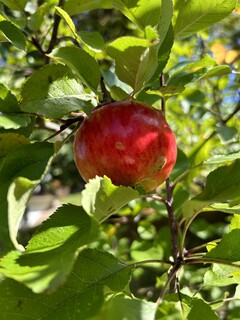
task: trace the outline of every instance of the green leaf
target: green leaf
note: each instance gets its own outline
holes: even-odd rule
[[[135,92],[139,91],[142,87],[153,75],[157,67],[157,52],[151,41],[144,39],[133,37],[125,36],[127,37],[121,37],[115,40],[108,45],[107,50],[107,54],[112,57],[115,61],[116,66],[115,66],[117,75],[120,80],[128,84],[133,88]],[[153,46],[152,48],[149,47]]]
[[[226,126],[228,125],[224,125],[220,127],[218,127],[216,128],[216,132],[217,132],[222,142],[225,143],[233,139],[239,134],[238,130],[234,127]]]
[[[188,159],[184,152],[182,150],[178,149],[177,154],[177,158],[176,163],[171,174],[171,177],[173,180],[180,176],[183,173],[189,169],[190,165],[188,161]]]
[[[220,65],[222,66],[218,66],[214,67],[206,72],[206,73],[201,76],[198,80],[204,79],[208,79],[214,77],[218,77],[231,74],[232,72],[231,68],[229,66],[225,65]]]
[[[208,28],[212,25],[221,20],[230,14],[234,9],[236,5],[236,0],[213,0],[209,1],[195,0],[188,0],[182,5],[179,11],[174,29],[175,33],[175,36],[184,38],[196,33],[197,32]]]
[[[100,77],[101,77],[99,65],[96,61],[92,56],[82,49],[77,47],[63,47],[54,50],[49,56],[54,59],[60,62],[65,64],[75,71],[81,80],[91,89],[96,92],[97,89],[100,82]]]
[[[131,257],[134,261],[138,261],[156,259],[163,259],[164,257],[164,250],[161,244],[155,243],[154,245],[152,242],[148,241],[138,241],[136,240],[132,243],[130,251]]]
[[[212,164],[219,164],[224,163],[229,161],[233,161],[240,158],[240,150],[239,152],[233,153],[226,155],[216,155],[204,161],[203,164],[207,164],[205,165]]]
[[[240,189],[240,160],[237,160],[229,166],[224,166],[217,169],[210,173],[207,178],[206,185],[202,193],[193,198],[186,202],[183,206],[183,212],[186,217],[190,217],[196,213],[200,212],[204,208],[205,208],[214,203],[227,203],[235,199],[239,195]]]
[[[1,0],[1,2],[2,2],[11,9],[13,10],[22,11],[23,11],[27,2],[27,0]]]
[[[38,7],[36,11],[28,17],[28,21],[27,21],[29,28],[35,32],[37,32],[40,28],[43,23],[45,18],[49,11],[49,3],[43,3],[42,5]]]
[[[52,64],[54,65],[47,65],[37,71],[31,76],[29,78],[23,87],[21,92],[22,98],[21,108],[23,111],[30,112],[45,116],[50,118],[57,119],[62,117],[73,111],[77,111],[82,110],[87,111],[90,105],[94,104],[95,99],[93,95],[85,93],[83,86],[78,83],[73,74],[67,66]]]
[[[0,32],[1,30],[9,41],[10,42],[19,49],[24,50],[26,49],[26,45],[25,38],[23,35],[23,34],[20,29],[15,26],[14,24],[9,21],[3,20],[4,21],[0,21]]]
[[[226,234],[224,234],[219,244],[216,245],[212,250],[207,253],[206,253],[205,257],[211,259],[211,258],[224,260],[232,262],[240,261],[240,253],[239,249],[240,243],[240,229],[235,229],[230,232]]]
[[[171,75],[167,83],[168,86],[179,86],[179,85],[183,86],[193,81],[194,80],[198,80],[206,71],[206,69],[212,66],[215,66],[216,64],[215,60],[208,55],[206,55],[200,60],[196,61],[188,63],[189,62],[181,63],[177,66],[174,67],[173,70],[169,70]]]
[[[112,184],[110,179],[106,177],[102,178],[97,176],[95,179],[91,179],[86,185],[84,190],[82,192],[82,205],[86,212],[93,214],[98,221],[102,221],[106,219],[113,214],[118,212],[118,210],[132,200],[138,198],[139,195],[137,191],[129,187],[119,186],[119,187]]]
[[[88,287],[100,285],[105,285],[111,290],[116,292],[124,290],[127,285],[128,285],[133,268],[133,266],[125,264],[120,261],[108,252],[95,249],[86,249],[80,252],[78,260],[79,264],[79,269],[81,269],[81,279],[84,285]]]
[[[237,205],[233,205],[226,203],[215,203],[211,205],[210,206],[210,207],[205,210],[207,211],[209,210],[214,211],[218,211],[225,212],[231,214],[240,214],[240,198],[238,201],[239,204]]]
[[[64,8],[65,10],[70,16],[78,14],[85,11],[88,11],[96,9],[111,9],[113,5],[112,4],[112,0],[81,0],[80,2],[73,0],[66,0],[65,3]]]
[[[116,73],[110,70],[103,70],[102,73],[103,74],[105,83],[109,89],[110,93],[114,100],[119,101],[123,100],[130,95],[132,91],[131,87],[126,84],[118,79]]]
[[[159,79],[159,75],[161,74],[165,67],[169,59],[171,51],[173,45],[174,37],[172,24],[171,23],[164,39],[161,44],[158,51],[158,66],[155,74],[153,78],[155,79]]]
[[[15,112],[19,112],[20,110],[17,99],[11,92],[9,89],[2,84],[0,84],[0,113],[3,112],[8,113]]]
[[[59,8],[57,5],[55,9],[57,14],[62,17],[70,29],[74,36],[74,37],[78,39],[78,34],[77,34],[75,26],[72,20],[66,11],[64,10],[60,7]]]
[[[6,156],[13,150],[21,146],[22,145],[29,143],[29,139],[23,135],[16,133],[6,133],[8,132],[0,134],[0,164],[1,166],[1,162],[5,156]]]
[[[64,286],[60,287],[58,291],[50,295],[44,294],[34,294],[31,290],[16,282],[10,279],[4,280],[0,285],[0,295],[5,298],[0,300],[0,306],[1,320],[9,320],[9,316],[15,320],[37,319],[48,320],[70,319],[73,320],[84,320],[91,317],[97,313],[103,302],[103,290],[101,285],[87,288],[83,287],[81,279],[78,268],[80,264],[76,263],[72,273],[68,279]]]
[[[228,286],[232,284],[239,284],[240,280],[240,273],[238,268],[229,266],[217,264],[213,264],[213,265],[204,275],[204,285],[207,286],[212,286],[217,287]]]
[[[23,249],[22,245],[18,244],[17,238],[19,226],[22,218],[26,209],[26,205],[29,198],[36,186],[39,182],[39,180],[35,181],[30,180],[22,177],[18,177],[10,184],[7,196],[8,204],[8,218],[9,232],[10,238],[16,249],[22,250]]]
[[[0,128],[9,129],[18,129],[22,127],[26,127],[31,122],[31,118],[27,115],[23,114],[1,114],[0,112]]]
[[[0,294],[8,300],[0,299],[0,306],[1,320],[8,320],[10,314],[18,314],[20,319],[25,320],[27,315],[32,318],[48,320],[66,319],[77,320],[84,320],[96,314],[100,314],[99,309],[103,302],[103,289],[106,285],[112,290],[118,291],[124,289],[128,284],[132,268],[123,264],[109,253],[94,249],[86,249],[81,251],[75,263],[72,271],[69,275],[64,284],[55,292],[49,295],[43,294],[35,294],[29,289],[10,279],[4,280],[0,285]],[[67,225],[67,228],[71,228],[72,232],[76,231],[76,237],[81,235],[79,233],[81,228],[83,231],[87,229],[85,223],[81,224],[79,218],[75,213],[74,217],[70,213],[70,221]],[[55,258],[56,273],[59,266],[70,263],[67,261],[68,255],[63,255],[59,251],[59,258]],[[51,227],[59,240],[61,236],[61,232],[57,232],[58,228]],[[33,278],[40,283],[41,279],[33,274]],[[46,244],[46,238],[42,238],[41,244]],[[63,221],[67,222],[67,218],[69,213],[68,211]],[[40,259],[38,268],[43,268]],[[62,239],[67,236],[68,232],[63,234]],[[21,260],[25,255],[21,255],[20,262],[26,262]],[[21,267],[27,270],[26,265],[21,265]],[[34,255],[31,260],[34,264]],[[48,268],[42,270],[47,272]],[[72,236],[66,241],[69,242]],[[51,262],[54,257],[50,257]],[[64,225],[61,230],[64,231]],[[20,309],[19,304],[22,306]],[[35,262],[37,264],[37,258]]]
[[[105,303],[103,308],[100,311],[97,316],[93,317],[92,320],[113,320],[111,319],[118,320],[130,320],[134,319],[141,320],[154,320],[157,308],[157,304],[143,300],[128,297],[121,294],[114,296]]]
[[[118,9],[130,20],[143,30],[148,26],[156,27],[160,35],[161,41],[164,39],[170,25],[172,17],[173,12],[172,1],[168,0],[163,1],[159,0],[130,0],[132,1],[124,0],[113,0],[114,6]]]
[[[104,50],[105,49],[105,45],[104,40],[100,33],[98,32],[79,31],[77,35],[81,38],[80,39],[87,47],[95,52],[100,52]]]
[[[5,276],[13,279],[24,284],[33,290],[33,292],[38,293],[46,291],[51,292],[55,290],[64,282],[71,271],[78,252],[85,245],[97,239],[98,235],[98,229],[95,220],[85,213],[81,207],[70,205],[65,205],[57,210],[48,220],[43,223],[34,235],[27,246],[26,251],[22,254],[16,251],[11,252],[3,258],[0,264],[0,272]]]
[[[216,314],[211,308],[209,304],[200,299],[195,299],[190,312],[189,313],[187,317],[187,320],[203,320],[201,319],[208,320],[219,320],[218,316]]]
[[[18,220],[19,222],[23,214],[23,201],[26,201],[25,192],[29,192],[30,188],[29,185],[32,184],[32,191],[41,180],[45,173],[54,154],[54,145],[49,143],[35,143],[31,144],[25,144],[13,150],[6,155],[1,164],[0,169],[0,218],[1,222],[0,229],[0,242],[3,253],[11,247],[10,235],[15,244],[16,242],[16,231],[19,225]],[[19,211],[11,211],[16,204],[17,199],[19,199],[20,209]],[[19,177],[28,179],[26,180],[17,180]],[[13,202],[9,208],[8,200]],[[21,182],[27,183],[21,188]],[[16,180],[20,185],[15,186]],[[11,186],[11,192],[8,191]]]
[[[183,306],[182,312],[184,316],[184,319],[191,320],[199,320],[203,319],[210,320],[217,320],[219,319],[216,314],[212,309],[210,305],[202,299],[197,298],[193,298],[183,293],[180,293],[182,308]],[[165,299],[168,301],[172,301],[179,302],[179,294],[168,294]]]

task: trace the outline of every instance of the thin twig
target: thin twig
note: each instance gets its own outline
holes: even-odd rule
[[[48,48],[45,52],[45,54],[49,54],[53,49],[55,46],[57,42],[57,35],[59,26],[61,19],[61,17],[55,13],[54,16],[53,29],[50,41]],[[58,6],[61,7],[65,6],[64,5],[64,0],[59,0]],[[45,59],[49,59],[49,57],[48,57]]]

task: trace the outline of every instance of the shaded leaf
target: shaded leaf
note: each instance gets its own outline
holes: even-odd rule
[[[48,13],[49,9],[49,4],[47,3],[43,3],[42,5],[38,7],[36,11],[28,17],[28,25],[30,28],[31,29],[36,32],[37,31],[39,30],[42,24],[43,23],[47,13]]]
[[[21,210],[12,213],[9,208],[8,201],[17,201],[16,195],[21,201],[21,197],[25,195],[26,189],[29,193],[29,188],[20,189],[20,193],[14,194],[14,185],[12,185],[12,195],[14,199],[8,197],[9,188],[13,182],[20,177],[26,179],[28,186],[31,184],[33,190],[43,177],[54,154],[54,145],[50,143],[35,143],[31,144],[25,144],[13,150],[6,155],[3,160],[0,167],[0,218],[1,222],[0,227],[0,242],[3,254],[8,249],[12,247],[10,240],[9,233],[10,233],[12,239],[16,244],[16,231],[18,227],[18,223],[23,215],[22,201],[21,203]]]
[[[27,0],[1,0],[1,2],[3,2],[7,6],[13,10],[22,11],[23,11],[27,2]]]
[[[1,134],[0,132],[0,163],[5,156],[14,149],[17,148],[22,145],[29,143],[29,139],[23,135],[21,135],[17,133],[5,133]]]
[[[100,82],[100,76],[101,78],[100,70],[99,66],[97,62],[92,56],[82,49],[77,47],[63,47],[54,50],[49,56],[53,59],[65,64],[74,70],[79,77],[87,86],[94,91],[96,91]]]
[[[187,320],[203,320],[201,319],[208,320],[219,320],[218,316],[217,315],[211,308],[209,304],[200,299],[195,299],[191,309],[187,317]]]
[[[112,4],[112,0],[97,0],[99,1],[93,0],[83,0],[79,2],[74,0],[68,0],[66,1],[65,2],[64,9],[67,11],[70,16],[73,15],[78,14],[82,12],[97,9],[111,9],[113,5]]]
[[[95,286],[100,285],[106,285],[110,289],[117,292],[124,290],[127,285],[128,285],[133,268],[133,266],[125,264],[120,261],[115,257],[109,253],[105,251],[101,251],[96,249],[84,249],[79,255],[78,261],[79,263],[79,272],[81,269],[81,280],[83,284],[87,287]]]
[[[14,24],[9,21],[3,20],[4,21],[0,21],[0,32],[1,30],[9,41],[10,42],[19,49],[24,50],[25,50],[26,46],[25,38],[23,35],[23,34],[20,29],[15,26]]]
[[[223,143],[225,143],[231,140],[238,135],[239,132],[238,131],[235,127],[231,127],[226,125],[224,126],[218,127],[217,126],[216,131],[218,134]]]
[[[78,35],[80,38],[80,39],[87,47],[95,52],[100,52],[104,50],[105,49],[105,45],[104,40],[100,33],[98,32],[94,32],[80,31],[79,30]]]
[[[22,98],[21,108],[23,111],[30,112],[45,116],[50,118],[57,119],[73,111],[77,111],[82,110],[87,111],[94,102],[94,96],[86,93],[81,85],[78,83],[73,74],[67,66],[59,65],[46,65],[31,76],[29,78],[23,87],[21,92]]]
[[[206,185],[202,193],[193,198],[186,202],[183,206],[183,212],[185,217],[189,217],[200,211],[205,208],[214,203],[227,203],[231,201],[236,198],[239,194],[240,190],[240,160],[236,160],[229,166],[225,166],[218,168],[209,174],[207,178]]]
[[[86,185],[84,190],[82,192],[82,205],[86,212],[93,214],[98,221],[102,221],[106,219],[113,214],[117,212],[121,207],[125,205],[132,200],[138,198],[139,194],[137,191],[129,187],[120,186],[116,186],[112,184],[110,179],[106,177],[102,178],[97,176],[95,179],[91,179]]]
[[[229,1],[221,0],[213,0],[209,1],[195,0],[189,0],[181,6],[179,11],[174,29],[176,36],[181,37],[186,37],[191,35],[199,31],[207,28],[229,15],[234,9],[236,5],[236,0],[227,0]]]
[[[0,300],[0,304],[1,320],[9,320],[9,315],[13,319],[25,320],[28,319],[57,320],[61,319],[84,320],[92,316],[97,313],[103,302],[103,290],[101,286],[96,286],[83,289],[78,270],[78,264],[76,264],[75,268],[69,278],[65,285],[61,287],[58,291],[50,295],[42,294],[34,294],[31,290],[16,282],[10,279],[3,281],[0,286],[0,295],[5,298]],[[7,304],[5,299],[9,302]]]
[[[53,215],[39,227],[27,246],[26,251],[22,254],[16,251],[11,252],[3,258],[0,264],[0,272],[5,276],[21,282],[31,289],[36,293],[46,291],[51,292],[55,290],[64,282],[71,271],[79,249],[85,245],[97,239],[98,235],[97,223],[88,215],[84,211],[81,207],[70,205],[65,205],[57,210],[55,214]]]
[[[9,89],[2,84],[0,84],[0,115],[1,113],[1,112],[10,113],[19,112],[20,110],[17,99],[11,92]]]
[[[8,299],[8,304],[4,303],[1,298],[0,305],[1,319],[8,320],[11,313],[19,315],[19,319],[26,320],[26,314],[32,319],[40,319],[48,320],[67,319],[80,320],[87,319],[97,313],[103,302],[103,289],[106,284],[111,290],[120,290],[128,284],[132,268],[123,264],[109,253],[94,249],[86,249],[81,251],[69,276],[63,285],[55,292],[50,295],[42,294],[35,294],[29,289],[9,279],[3,281],[0,285],[0,294]],[[68,263],[60,256],[55,263],[56,269],[58,264]],[[79,227],[83,229],[86,227],[76,224],[75,231]],[[56,227],[56,235],[60,238]],[[78,219],[75,214],[75,223]],[[19,309],[19,303],[21,306]]]
[[[130,86],[129,86],[125,83],[119,80],[116,74],[110,70],[104,70],[102,71],[104,78],[104,80],[107,86],[110,90],[111,96],[112,96],[114,100],[120,101],[125,99],[131,94],[132,90]]]
[[[22,177],[18,177],[10,184],[7,196],[8,204],[8,218],[9,232],[10,238],[15,247],[20,250],[22,249],[22,245],[18,244],[17,239],[18,231],[20,223],[26,209],[26,205],[29,198],[36,186],[39,182],[39,180],[35,181],[30,180]]]
[[[134,319],[143,320],[154,320],[157,308],[157,304],[150,302],[138,299],[125,296],[121,294],[113,297],[108,301],[100,311],[97,316],[96,316],[91,320],[113,320],[111,319],[118,320],[130,320]]]
[[[0,112],[0,128],[9,129],[18,129],[22,127],[26,127],[31,122],[31,118],[27,115],[23,114],[1,114]]]

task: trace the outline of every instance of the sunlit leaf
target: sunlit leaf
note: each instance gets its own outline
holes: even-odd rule
[[[108,55],[112,57],[115,60],[116,66],[115,65],[117,75],[120,80],[130,85],[134,90],[136,92],[141,89],[144,84],[152,77],[157,67],[157,54],[156,47],[149,48],[153,45],[149,40],[133,37],[122,37],[115,40],[108,45],[107,50]]]
[[[218,77],[226,75],[233,73],[232,72],[231,68],[229,66],[223,65],[224,66],[219,66],[213,67],[213,68],[209,70],[198,79],[206,79],[214,77]]]
[[[19,49],[24,50],[25,50],[26,46],[25,38],[21,30],[9,21],[3,20],[4,21],[0,21],[0,32],[1,30],[9,41],[10,42]]]
[[[110,179],[106,177],[102,178],[97,176],[95,179],[91,179],[86,185],[84,190],[82,192],[82,205],[86,212],[93,214],[98,221],[102,221],[106,219],[110,216],[118,211],[121,207],[125,205],[130,201],[134,199],[138,198],[139,195],[137,191],[129,187],[119,186],[119,187],[112,184]]]
[[[174,29],[176,36],[181,37],[187,37],[201,30],[203,30],[209,27],[215,23],[221,20],[230,14],[234,9],[236,5],[236,0],[213,0],[209,1],[195,0],[189,0],[182,5],[179,11]]]
[[[94,102],[94,96],[86,93],[81,84],[79,84],[72,73],[67,66],[59,65],[47,65],[34,73],[28,80],[23,87],[21,92],[22,98],[21,109],[24,111],[30,112],[55,119],[60,118],[73,111],[87,110],[93,104],[92,99]]]
[[[53,51],[49,56],[53,59],[65,64],[75,71],[81,80],[94,91],[96,91],[98,87],[100,80],[101,74],[100,76],[100,71],[99,66],[96,60],[92,56],[82,49],[77,47],[62,47]]]
[[[232,231],[224,235],[223,236],[219,244],[218,244],[211,250],[207,253],[206,253],[205,257],[210,259],[213,258],[225,260],[233,262],[240,261],[240,254],[239,250],[240,240],[240,229],[233,229]]]
[[[70,29],[73,34],[75,38],[79,38],[78,37],[75,26],[72,20],[66,11],[64,10],[60,7],[56,6],[56,13],[62,17]]]
[[[130,20],[136,24],[143,30],[148,26],[157,27],[161,41],[164,39],[170,25],[172,17],[173,10],[172,5],[172,1],[167,0],[163,1],[159,0],[134,0],[130,1],[124,0],[113,0],[113,3],[116,8],[123,12],[124,15]]]

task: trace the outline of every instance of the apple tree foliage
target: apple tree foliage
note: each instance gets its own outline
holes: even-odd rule
[[[53,319],[131,320],[136,319],[181,319],[196,320],[239,319],[240,307],[240,152],[239,138],[240,126],[239,65],[240,49],[239,7],[236,0],[98,0],[49,0],[45,1],[1,0],[0,5],[0,251],[0,320]],[[72,145],[78,117],[84,113],[90,116],[93,108],[110,100],[120,101],[131,97],[164,111],[178,142],[178,159],[170,178],[152,194],[126,187],[113,185],[108,177],[96,177],[84,185],[76,169],[71,167]],[[62,184],[74,181],[71,190],[78,192],[67,197],[59,197],[61,204],[54,214],[33,231],[20,232],[29,201],[41,185],[46,185],[57,170],[62,170]]]

